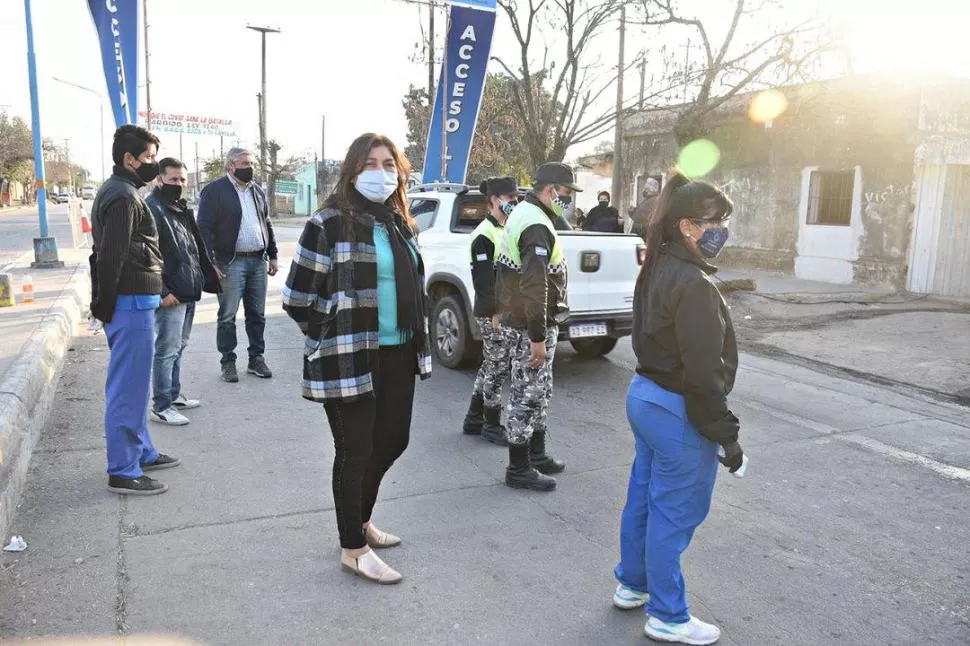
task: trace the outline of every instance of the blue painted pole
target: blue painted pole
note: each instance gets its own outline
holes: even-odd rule
[[[46,238],[49,234],[47,211],[47,202],[39,106],[37,77],[33,35],[31,9],[31,0],[24,0],[25,8],[27,39],[27,51],[31,107],[35,170],[35,183],[40,221],[40,237]]]
[[[59,260],[55,237],[49,236],[46,188],[39,106],[37,77],[32,25],[31,6],[30,0],[24,0],[26,21],[29,82],[31,101],[32,125],[34,149],[35,175],[35,183],[39,214],[40,236],[33,239],[34,255],[35,261],[30,265],[35,268],[56,268],[65,266],[63,261]]]

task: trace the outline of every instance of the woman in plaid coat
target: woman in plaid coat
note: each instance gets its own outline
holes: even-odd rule
[[[305,225],[283,292],[283,307],[305,334],[303,397],[324,404],[335,445],[333,491],[344,570],[380,584],[396,584],[403,578],[372,550],[399,545],[402,539],[378,529],[370,520],[383,476],[408,445],[416,376],[426,380],[431,372],[423,266],[408,208],[406,185],[411,165],[395,145],[385,137],[369,133],[357,138],[347,153],[335,191]]]

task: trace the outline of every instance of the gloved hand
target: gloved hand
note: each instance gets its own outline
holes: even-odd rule
[[[728,468],[730,473],[734,473],[740,469],[743,463],[743,458],[744,454],[741,445],[736,441],[721,444],[725,455],[718,458],[722,465]]]

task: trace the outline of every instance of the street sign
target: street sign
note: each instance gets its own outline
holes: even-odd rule
[[[275,190],[276,195],[297,195],[299,186],[297,181],[289,180],[277,180]]]

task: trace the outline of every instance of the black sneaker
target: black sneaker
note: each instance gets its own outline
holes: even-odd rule
[[[149,471],[166,469],[179,466],[181,463],[180,459],[159,453],[157,459],[151,463],[141,465],[143,471]]]
[[[238,373],[235,364],[228,363],[222,365],[222,380],[228,383],[237,383],[239,379]]]
[[[117,476],[109,476],[108,490],[121,495],[139,495],[144,496],[161,494],[169,490],[166,485],[151,478],[145,475],[134,479]]]
[[[248,374],[254,375],[261,378],[272,378],[273,375],[262,356],[250,358],[247,370]]]

